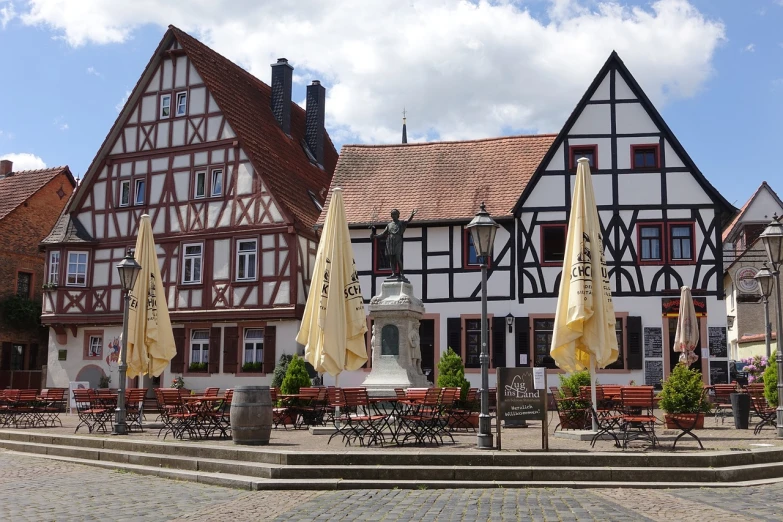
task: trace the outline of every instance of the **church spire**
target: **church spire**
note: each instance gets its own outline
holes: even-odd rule
[[[402,142],[403,144],[407,144],[407,138],[406,117],[406,111],[404,107],[403,112],[403,116],[402,137]]]

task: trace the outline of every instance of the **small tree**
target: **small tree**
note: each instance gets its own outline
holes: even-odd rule
[[[698,370],[692,369],[682,363],[678,363],[664,382],[660,397],[659,405],[661,409],[670,414],[708,412],[712,408],[708,400],[702,400],[703,389],[702,376]]]
[[[569,389],[571,397],[580,397],[580,387],[591,386],[591,378],[588,370],[582,370],[568,374],[560,374],[559,376],[561,390],[563,389]],[[563,392],[561,391],[561,396],[563,396]]]
[[[765,396],[768,402],[771,407],[777,407],[778,401],[777,379],[778,377],[777,366],[774,362],[776,359],[776,352],[773,352],[769,360],[771,363],[766,368],[763,375],[763,379],[765,387]]]
[[[470,386],[469,380],[465,379],[464,370],[464,366],[461,357],[449,347],[442,357],[438,364],[438,369],[439,373],[437,381],[437,386],[441,388],[452,387],[459,387],[461,390],[461,400],[465,400]]]
[[[288,365],[286,373],[280,388],[283,394],[298,394],[301,387],[309,387],[311,384],[311,380],[306,368],[304,359],[303,359],[295,355]]]
[[[282,354],[277,364],[274,369],[272,382],[271,386],[276,388],[280,388],[286,375],[287,370],[288,366],[293,358],[293,355],[287,354]]]

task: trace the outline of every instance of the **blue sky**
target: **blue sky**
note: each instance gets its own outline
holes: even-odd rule
[[[396,9],[365,4],[357,8],[357,0],[335,0],[335,12],[351,9],[351,17],[322,13],[315,4],[286,8],[287,17],[279,17],[283,4],[250,2],[234,16],[225,14],[227,2],[174,0],[168,12],[159,12],[153,0],[138,0],[136,11],[117,13],[103,0],[88,0],[65,7],[64,0],[0,1],[0,155],[27,154],[17,161],[70,166],[77,176],[83,175],[117,116],[118,108],[141,74],[169,22],[182,27],[268,82],[270,63],[278,56],[287,56],[296,69],[294,99],[304,99],[304,85],[318,77],[327,87],[327,126],[336,144],[398,142],[402,106],[409,108],[409,135],[413,140],[460,139],[533,132],[557,132],[612,48],[617,50],[703,173],[730,202],[740,207],[764,179],[783,194],[782,166],[777,164],[783,128],[783,0],[662,0],[658,2],[624,2],[613,6],[599,1],[557,0],[422,3]],[[576,43],[569,36],[574,27],[584,32]],[[260,23],[276,13],[276,23]]]

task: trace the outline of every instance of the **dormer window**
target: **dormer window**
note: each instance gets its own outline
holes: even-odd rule
[[[176,116],[182,116],[186,115],[187,111],[187,92],[181,92],[176,94]]]
[[[160,102],[160,118],[169,118],[171,113],[171,94],[161,95]]]
[[[307,192],[316,209],[320,212],[323,210],[323,206],[316,197],[315,193],[311,190],[307,190]]]

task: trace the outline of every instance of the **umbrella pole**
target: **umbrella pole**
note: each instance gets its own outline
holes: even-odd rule
[[[593,412],[597,412],[597,406],[596,402],[597,394],[596,390],[595,367],[595,357],[591,352],[589,359],[589,368],[591,383],[591,396],[592,406]],[[591,415],[592,421],[592,431],[597,432],[598,428],[598,424],[595,415]]]
[[[335,425],[338,430],[340,429],[340,409],[339,404],[335,406]],[[340,374],[338,373],[335,377],[335,388],[339,388],[339,378]]]

